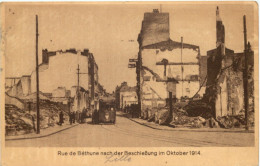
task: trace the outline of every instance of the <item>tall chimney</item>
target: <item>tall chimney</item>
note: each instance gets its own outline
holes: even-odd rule
[[[223,24],[219,14],[219,9],[217,5],[216,14],[216,47],[219,47],[220,45],[225,43],[225,28]]]

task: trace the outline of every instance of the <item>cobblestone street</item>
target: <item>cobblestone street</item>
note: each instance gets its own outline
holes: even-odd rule
[[[81,124],[77,126],[50,136],[42,138],[38,138],[23,140],[6,141],[6,146],[9,147],[199,147],[203,146],[208,147],[216,146],[220,147],[229,146],[236,146],[240,147],[249,146],[254,146],[254,133],[236,132],[227,132],[221,131],[211,132],[195,130],[191,129],[183,131],[184,130],[172,130],[172,131],[161,129],[163,130],[158,130],[147,127],[134,122],[129,119],[124,117],[119,113],[117,117],[117,122],[115,125],[109,124],[94,125],[90,123],[90,119],[88,119],[89,123]]]

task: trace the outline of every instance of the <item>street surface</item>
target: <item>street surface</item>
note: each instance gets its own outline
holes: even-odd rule
[[[192,131],[192,129],[187,131],[175,131],[157,130],[136,123],[118,114],[117,120],[115,125],[111,124],[102,124],[94,125],[88,122],[50,136],[41,138],[22,140],[18,140],[6,141],[6,146],[9,147],[196,147],[205,146],[210,147],[215,146],[219,147],[230,146],[254,146],[254,133],[230,132],[218,132]]]

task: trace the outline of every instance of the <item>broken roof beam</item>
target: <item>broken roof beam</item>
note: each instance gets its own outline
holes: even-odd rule
[[[188,49],[192,49],[196,51],[199,51],[199,46],[194,45],[185,43],[177,42],[170,39],[169,40],[160,42],[158,43],[147,45],[142,47],[142,49],[160,49],[162,51],[168,50],[171,51],[174,49],[179,48]]]

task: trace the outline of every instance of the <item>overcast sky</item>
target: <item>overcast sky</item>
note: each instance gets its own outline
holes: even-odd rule
[[[51,51],[54,50],[74,48],[82,50],[87,47],[94,55],[99,68],[99,79],[101,84],[110,92],[114,90],[116,86],[125,81],[134,86],[136,78],[134,69],[127,68],[128,58],[137,58],[138,48],[137,38],[141,28],[141,23],[143,18],[144,12],[151,12],[156,8],[160,9],[160,4],[108,4],[104,5],[100,4],[66,4],[50,4],[32,5],[7,5],[5,13],[5,31],[4,35],[6,47],[5,48],[5,60],[6,76],[19,76],[32,73],[31,72],[35,67],[35,15],[38,14],[39,24],[39,58],[41,63],[41,50],[46,48]],[[234,4],[217,4],[213,2],[209,4],[202,4],[197,2],[189,5],[181,3],[167,4],[162,4],[162,11],[170,13],[170,36],[172,40],[177,41],[183,36],[184,42],[200,46],[202,56],[206,55],[206,51],[215,48],[216,44],[216,6],[218,5],[220,9],[220,15],[225,26],[226,38],[226,46],[236,52],[243,52],[243,15],[247,15],[247,20],[248,40],[254,45],[254,19],[258,20],[254,15],[254,10],[257,4],[253,2],[249,4],[231,2]],[[255,31],[255,40],[258,38]],[[134,40],[134,42],[129,42],[129,40]]]

